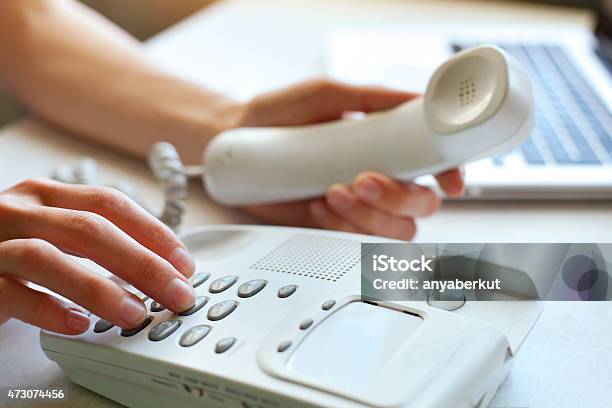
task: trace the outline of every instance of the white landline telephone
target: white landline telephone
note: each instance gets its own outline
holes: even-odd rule
[[[360,242],[394,242],[386,239],[338,232],[275,227],[215,226],[191,231],[181,237],[198,262],[198,272],[192,280],[198,296],[195,307],[178,316],[145,298],[151,315],[140,328],[123,331],[101,320],[83,335],[70,337],[42,331],[41,344],[46,355],[57,362],[74,382],[128,406],[147,408],[175,406],[240,407],[339,407],[484,408],[489,404],[542,308],[538,301],[466,302],[452,312],[426,302],[397,302],[365,301],[360,295]],[[174,149],[166,143],[155,146],[150,163],[156,177],[162,181],[167,199],[161,219],[172,227],[178,226],[183,211],[187,178],[190,174],[204,175],[205,187],[214,199],[232,205],[303,198],[320,194],[334,181],[348,181],[362,170],[380,170],[403,180],[442,170],[514,147],[521,143],[532,128],[533,104],[530,83],[521,66],[496,47],[478,47],[457,54],[436,71],[424,97],[361,120],[343,120],[326,124],[288,128],[235,129],[217,136],[204,153],[204,169],[184,168]],[[55,175],[60,181],[96,183],[91,161],[73,169],[64,168]]]
[[[132,330],[122,330],[94,317],[95,324],[83,335],[71,336],[41,332],[41,344],[46,355],[57,362],[72,381],[129,407],[149,408],[176,407],[338,407],[485,408],[508,373],[518,351],[541,311],[541,301],[520,300],[486,302],[469,300],[452,312],[438,307],[435,302],[420,301],[400,302],[366,300],[361,297],[360,242],[398,242],[389,239],[339,232],[281,227],[230,226],[203,227],[181,236],[198,263],[197,271],[192,279],[198,298],[195,308],[182,315],[175,314],[146,299],[149,317],[142,326]]]

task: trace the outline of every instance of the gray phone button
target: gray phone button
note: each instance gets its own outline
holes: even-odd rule
[[[298,286],[296,285],[286,285],[288,286],[281,287],[278,292],[278,297],[281,298],[286,298],[292,295],[297,290]]]
[[[302,330],[306,330],[313,324],[313,320],[311,319],[305,319],[300,323],[299,328]]]
[[[148,316],[140,325],[134,328],[128,329],[122,329],[120,334],[124,337],[129,337],[134,335],[138,333],[146,327],[152,322],[152,318]]]
[[[225,352],[229,349],[234,345],[236,341],[236,337],[227,337],[217,342],[217,343],[215,347],[215,352],[219,354]]]
[[[238,280],[238,276],[230,275],[215,280],[211,283],[209,289],[210,293],[218,293],[222,292],[232,286]]]
[[[290,341],[283,341],[277,346],[277,350],[278,352],[282,352],[286,351],[290,346],[291,348],[292,342]]]
[[[238,306],[238,302],[234,301],[224,301],[216,304],[211,307],[208,312],[208,319],[212,321],[216,321],[220,320],[224,318],[235,310]]]
[[[188,316],[193,314],[198,311],[208,302],[209,298],[205,296],[197,296],[194,305],[193,305],[188,309],[184,311],[179,313],[179,315],[184,316]]]
[[[165,339],[177,330],[181,324],[181,321],[176,319],[172,320],[168,320],[160,323],[153,327],[149,333],[149,339],[153,341],[159,341]]]
[[[321,306],[323,310],[330,310],[336,303],[336,301],[334,300],[329,300],[325,302]]]
[[[253,296],[261,291],[266,285],[268,281],[261,279],[253,280],[243,283],[238,289],[238,296],[243,298],[247,298]]]
[[[158,302],[154,301],[153,301],[150,306],[151,313],[152,312],[161,312],[161,311],[165,310],[165,307]]]
[[[189,280],[190,284],[195,288],[196,288],[206,281],[210,276],[210,274],[206,272],[198,272],[200,273],[195,273]]]
[[[115,325],[103,319],[101,319],[95,324],[94,328],[94,332],[97,333],[102,333],[107,331],[113,327]]]
[[[182,335],[179,342],[180,346],[185,347],[189,347],[194,345],[208,335],[211,330],[211,327],[207,325],[200,325],[191,328]]]

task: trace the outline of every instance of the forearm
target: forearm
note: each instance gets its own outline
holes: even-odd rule
[[[0,26],[4,26],[4,33],[0,38],[0,79],[38,115],[51,122],[85,137],[137,156],[144,158],[153,142],[165,140],[176,145],[187,163],[197,163],[209,138],[236,122],[239,109],[238,104],[220,95],[167,75],[148,61],[137,41],[85,7],[68,0],[6,0],[0,3]]]

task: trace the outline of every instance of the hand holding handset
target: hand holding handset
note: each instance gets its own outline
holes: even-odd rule
[[[346,119],[320,124],[290,127],[241,128],[225,131],[214,138],[204,153],[204,179],[206,189],[215,200],[228,205],[241,205],[301,199],[323,195],[327,187],[336,182],[349,182],[362,171],[378,171],[406,181],[422,175],[435,173],[485,157],[498,154],[520,145],[529,134],[533,126],[533,100],[530,82],[522,67],[501,49],[489,46],[479,46],[456,54],[438,68],[432,77],[424,95],[385,112],[373,113],[362,119]]]

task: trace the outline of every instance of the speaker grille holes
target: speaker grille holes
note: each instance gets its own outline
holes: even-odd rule
[[[485,121],[495,114],[503,102],[508,88],[508,68],[504,54],[493,47],[481,46],[464,52],[454,57],[435,71],[429,82],[424,98],[424,106],[425,116],[429,126],[438,133],[448,135]]]
[[[472,77],[465,79],[460,81],[459,86],[459,102],[462,107],[471,105],[475,100],[476,90],[475,83]]]
[[[286,241],[250,267],[252,269],[283,273],[335,282],[360,262],[361,258],[360,242],[351,240],[305,234],[297,234]]]

